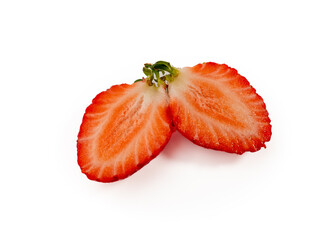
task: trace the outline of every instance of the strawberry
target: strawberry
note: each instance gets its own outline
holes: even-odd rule
[[[261,147],[265,147],[265,142],[269,141],[271,136],[271,127],[266,106],[262,98],[257,94],[255,89],[250,85],[246,78],[238,74],[237,70],[231,68],[224,64],[219,64],[208,62],[191,67],[186,67],[178,70],[179,73],[170,82],[168,86],[168,90],[170,102],[170,109],[175,127],[187,138],[196,144],[204,147],[234,153],[241,154],[247,151],[258,151]]]
[[[125,84],[114,86],[96,96],[86,110],[83,119],[78,136],[77,146],[78,154],[78,163],[83,173],[85,173],[89,179],[104,182],[111,182],[125,178],[132,174],[145,165],[158,155],[170,139],[172,131],[172,122],[170,114],[168,98],[166,90],[163,86],[156,87],[152,84],[147,84],[146,81],[139,81],[131,85]]]
[[[128,177],[149,162],[158,155],[168,142],[174,129],[173,124],[183,135],[196,144],[208,148],[239,154],[249,151],[253,152],[265,147],[265,143],[271,139],[271,128],[269,116],[262,98],[256,92],[249,82],[234,69],[227,66],[210,62],[180,69],[174,68],[167,62],[159,61],[154,64],[145,64],[143,71],[147,77],[137,81],[131,85],[125,84],[114,86],[96,96],[85,112],[78,136],[77,146],[78,154],[78,163],[82,171],[89,179],[104,182],[111,182]]]

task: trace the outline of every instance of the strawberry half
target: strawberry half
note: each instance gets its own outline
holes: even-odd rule
[[[269,141],[271,136],[271,127],[266,106],[262,98],[257,94],[255,90],[244,77],[238,74],[237,70],[231,68],[224,64],[209,63],[199,64],[193,67],[186,67],[179,70],[179,74],[169,83],[168,90],[170,101],[170,108],[174,124],[179,131],[186,137],[194,143],[204,147],[234,153],[241,154],[247,151],[258,151],[261,147],[265,147],[265,142]]]
[[[89,179],[104,182],[111,182],[125,178],[138,170],[158,155],[170,139],[172,131],[172,122],[169,109],[168,97],[163,86],[157,87],[149,85],[141,81],[131,85],[125,84],[113,86],[110,89],[99,94],[94,98],[91,105],[86,109],[78,136],[77,146],[78,154],[78,163],[83,173],[85,173]]]

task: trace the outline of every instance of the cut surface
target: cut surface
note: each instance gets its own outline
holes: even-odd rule
[[[138,82],[131,85],[125,84],[114,86],[107,90],[97,95],[93,100],[91,105],[86,109],[78,136],[77,148],[78,150],[78,163],[82,171],[90,179],[103,182],[110,182],[125,178],[138,170],[159,154],[169,140],[172,132],[172,126],[170,113],[168,105],[168,97],[164,88],[161,87],[157,88],[148,86],[143,82]]]
[[[191,68],[190,67],[182,68],[177,78],[170,84],[168,89],[170,101],[170,108],[174,124],[179,131],[186,137],[195,143],[203,147],[241,154],[246,151],[254,152],[265,146],[265,142],[269,141],[271,136],[271,126],[265,104],[256,91],[243,76],[239,75],[235,69],[231,68],[224,64],[209,63],[199,64]]]

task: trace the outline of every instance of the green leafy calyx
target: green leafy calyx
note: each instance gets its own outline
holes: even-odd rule
[[[139,79],[134,82],[140,81],[144,81],[145,80],[148,85],[151,86],[159,87],[161,85],[168,85],[169,82],[173,81],[174,78],[178,76],[179,72],[177,68],[173,67],[169,62],[161,61],[157,61],[157,62],[153,64],[149,64],[149,63],[144,64],[143,71],[146,76],[146,78]]]

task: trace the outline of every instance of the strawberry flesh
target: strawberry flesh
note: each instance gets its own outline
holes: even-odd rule
[[[107,90],[97,95],[93,100],[91,105],[86,109],[78,136],[77,146],[78,152],[78,163],[83,173],[85,173],[89,179],[104,182],[113,182],[127,177],[138,170],[158,155],[170,139],[172,131],[172,122],[168,105],[168,97],[164,88],[160,87],[149,86],[144,82],[137,82],[131,85],[125,84],[114,86]]]
[[[241,154],[247,151],[255,152],[265,146],[265,142],[269,141],[271,137],[271,128],[269,116],[264,101],[256,92],[249,82],[234,69],[224,64],[218,64],[210,62],[190,67],[179,69],[179,75],[168,85],[168,90],[170,101],[170,109],[174,124],[179,131],[186,137],[194,143],[204,147],[234,153]]]

